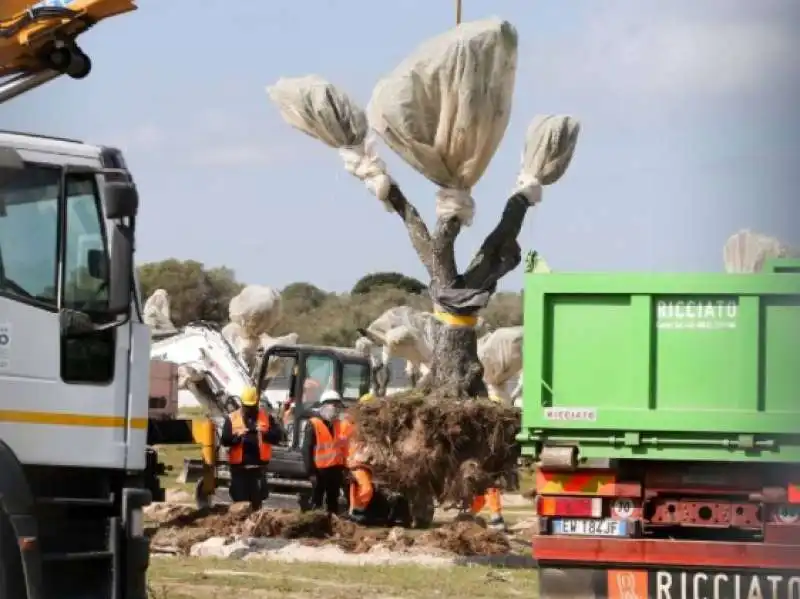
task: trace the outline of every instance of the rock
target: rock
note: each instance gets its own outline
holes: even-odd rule
[[[177,489],[168,489],[166,492],[166,496],[165,498],[167,503],[178,504],[187,504],[194,505],[194,498],[187,492],[183,490]]]
[[[239,539],[230,542],[226,537],[212,537],[204,541],[193,545],[190,550],[190,556],[195,557],[211,557],[227,559],[241,559],[254,550],[247,541]]]

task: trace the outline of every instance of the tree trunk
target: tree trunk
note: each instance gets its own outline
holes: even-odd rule
[[[418,212],[394,183],[387,199],[404,222],[413,246],[431,278],[430,290],[435,310],[451,316],[475,316],[486,306],[500,278],[518,266],[521,260],[521,251],[517,241],[529,204],[527,198],[521,193],[513,195],[508,199],[498,224],[485,240],[463,275],[459,275],[454,252],[455,240],[461,230],[461,223],[454,217],[438,217],[433,234],[429,231]],[[477,332],[473,326],[454,326],[443,321],[434,334],[433,353],[430,371],[421,380],[419,386],[424,392],[434,392],[437,396],[455,399],[487,397],[487,390],[483,380],[483,368],[477,354]]]
[[[437,396],[455,399],[485,397],[487,393],[483,378],[483,368],[477,354],[477,334],[474,327],[443,325],[436,332],[430,373],[426,376],[425,391],[435,390]]]

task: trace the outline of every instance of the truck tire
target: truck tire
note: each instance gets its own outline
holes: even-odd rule
[[[19,548],[12,528],[4,512],[0,511],[0,596],[4,599],[27,599],[27,591]]]

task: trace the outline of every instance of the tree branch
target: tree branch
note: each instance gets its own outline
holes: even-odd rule
[[[389,190],[387,200],[394,210],[402,219],[406,227],[411,242],[420,260],[431,278],[434,278],[432,242],[431,236],[427,227],[416,208],[410,203],[396,184],[392,183]]]
[[[530,205],[526,197],[522,194],[515,194],[508,199],[499,222],[493,231],[489,233],[463,275],[464,287],[479,289],[494,289],[498,280],[518,266],[521,261],[521,251],[517,238],[522,228],[527,211]]]
[[[461,229],[461,222],[453,216],[446,218],[438,218],[432,240],[432,279],[436,287],[440,289],[451,287],[457,282],[458,274],[454,250],[455,240]]]

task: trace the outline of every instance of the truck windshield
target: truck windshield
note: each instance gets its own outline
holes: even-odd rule
[[[54,308],[59,305],[59,263],[64,265],[61,304],[63,308],[102,310],[107,306],[107,255],[97,187],[94,175],[90,173],[76,173],[65,176],[66,192],[66,221],[63,253],[59,251],[59,208],[58,201],[62,175],[61,168],[28,164],[24,169],[0,169],[0,294],[25,302]]]

